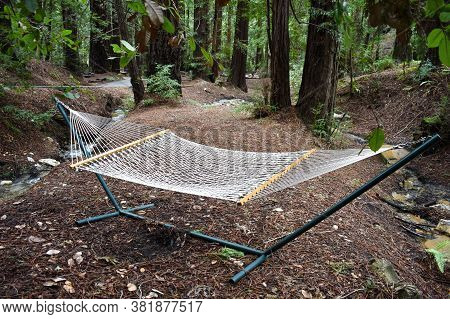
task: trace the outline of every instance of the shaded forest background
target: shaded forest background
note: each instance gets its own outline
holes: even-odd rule
[[[146,97],[147,92],[170,98],[181,93],[181,72],[213,82],[224,80],[247,92],[246,77],[270,78],[264,85],[264,101],[258,103],[256,113],[263,116],[295,105],[298,116],[305,122],[322,131],[324,136],[329,136],[335,128],[334,117],[338,79],[349,79],[349,95],[359,92],[354,77],[402,64],[404,69],[416,64],[419,79],[424,80],[430,72],[448,73],[450,62],[450,5],[441,0],[358,0],[346,1],[324,0],[301,1],[283,0],[157,0],[75,0],[1,0],[2,8],[0,15],[0,62],[4,68],[15,69],[19,73],[30,59],[47,60],[56,65],[63,66],[75,75],[112,72],[127,72],[131,78],[135,104],[151,104]],[[383,128],[379,124],[369,135],[370,148],[376,149],[384,140]],[[390,38],[392,48],[386,45]]]

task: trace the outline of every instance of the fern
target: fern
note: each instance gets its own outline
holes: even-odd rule
[[[438,267],[441,273],[444,273],[445,269],[445,265],[448,260],[447,259],[445,255],[440,251],[450,244],[450,240],[446,240],[439,243],[434,247],[436,248],[426,249],[426,250],[429,254],[434,255],[433,256]]]
[[[157,94],[156,95],[164,99],[174,99],[179,97],[181,87],[179,83],[171,77],[172,65],[156,65],[156,73],[146,80],[147,86],[147,93]]]

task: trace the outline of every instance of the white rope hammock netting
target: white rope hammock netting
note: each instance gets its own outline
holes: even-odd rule
[[[383,148],[376,152],[367,149],[317,150],[278,153],[246,152],[222,149],[199,144],[182,138],[169,131],[123,120],[119,121],[73,110],[66,107],[70,113],[71,139],[72,167],[131,182],[167,190],[232,201],[243,204],[251,199],[262,197],[365,159],[387,150]],[[83,144],[88,154],[83,153],[82,146]]]

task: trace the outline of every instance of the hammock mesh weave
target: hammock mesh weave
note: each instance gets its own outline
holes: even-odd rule
[[[169,131],[123,120],[119,121],[73,110],[66,107],[70,111],[71,135],[72,167],[131,182],[172,191],[232,201],[243,204],[251,199],[262,197],[362,160],[388,149],[384,148],[375,153],[369,149],[317,150],[278,153],[246,152],[222,149],[199,144],[182,138]]]

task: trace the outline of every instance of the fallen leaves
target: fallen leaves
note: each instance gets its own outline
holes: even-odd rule
[[[303,289],[302,288],[301,292],[304,298],[308,299],[312,299],[313,297],[311,293]]]
[[[51,256],[56,255],[60,253],[60,250],[52,249],[51,249],[47,251],[46,254],[47,255]]]
[[[66,281],[63,287],[63,289],[67,292],[71,294],[75,293],[75,290],[71,282],[70,281]]]
[[[34,236],[30,236],[27,238],[28,242],[33,243],[41,243],[46,241],[45,239],[38,237]]]
[[[137,289],[136,285],[132,283],[128,283],[127,287],[128,289],[128,291],[132,292],[137,290]]]

